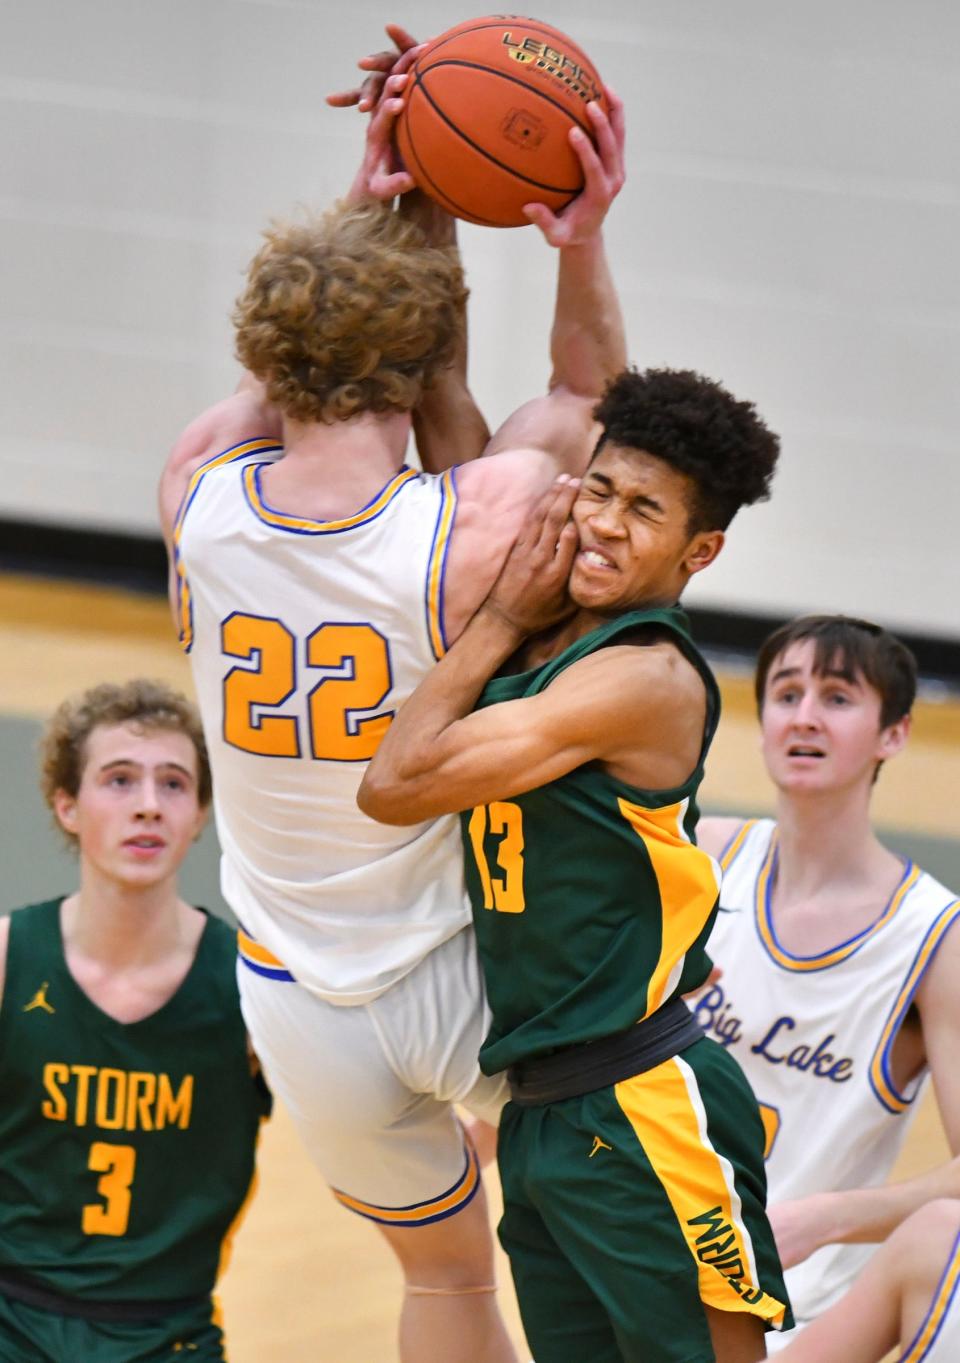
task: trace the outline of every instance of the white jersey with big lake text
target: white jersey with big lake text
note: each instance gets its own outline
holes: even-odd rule
[[[921,981],[946,933],[960,915],[960,900],[912,863],[906,863],[897,889],[869,927],[830,950],[811,957],[795,957],[780,944],[771,916],[770,889],[776,874],[777,843],[775,822],[767,819],[744,823],[724,853],[719,915],[707,948],[723,975],[698,998],[695,1012],[709,1034],[730,1048],[747,1075],[761,1108],[767,1139],[768,1205],[820,1192],[878,1185],[885,1181],[902,1146],[926,1072],[916,1076],[902,1091],[894,1082],[890,1062],[893,1043]],[[842,1294],[873,1251],[871,1246],[826,1246],[785,1274],[794,1312],[799,1323],[815,1318]]]
[[[457,819],[452,816],[411,827],[388,827],[368,819],[356,806],[356,793],[368,762],[397,709],[443,652],[443,575],[456,509],[455,474],[432,476],[405,467],[358,513],[327,523],[278,512],[263,499],[262,473],[283,452],[268,439],[238,445],[204,464],[191,479],[175,529],[175,568],[179,593],[182,643],[190,654],[214,775],[214,807],[222,849],[222,893],[242,924],[241,949],[250,967],[277,978],[289,978],[333,1003],[358,1004],[373,999],[469,922]]]

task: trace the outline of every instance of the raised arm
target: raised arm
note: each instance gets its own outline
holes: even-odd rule
[[[552,372],[547,395],[525,404],[504,423],[488,446],[487,454],[521,448],[544,450],[551,460],[552,472],[582,473],[592,451],[595,429],[591,413],[608,382],[626,366],[626,343],[622,312],[606,255],[602,228],[607,213],[624,182],[624,148],[625,130],[622,101],[608,89],[609,118],[595,102],[587,106],[597,145],[578,129],[571,130],[570,139],[584,170],[584,190],[558,215],[541,204],[528,204],[524,210],[551,246],[558,248],[558,276],[551,344]]]
[[[402,96],[409,68],[421,49],[409,33],[397,26],[387,25],[387,31],[398,51],[376,53],[361,59],[360,68],[371,73],[360,87],[326,97],[334,107],[356,106],[372,110],[366,133],[362,162],[347,197],[352,200],[369,196],[384,201],[399,196],[397,212],[417,223],[430,245],[458,252],[455,220],[418,190],[396,156],[392,130],[403,103]],[[489,440],[488,426],[467,384],[467,319],[464,305],[459,343],[452,364],[438,374],[413,412],[413,429],[421,465],[427,472],[438,473],[454,465],[468,462],[481,456]]]
[[[468,341],[466,303],[464,303],[459,341],[452,364],[440,372],[426,390],[413,414],[413,430],[422,467],[428,472],[438,473],[453,465],[463,464],[481,457],[488,444],[491,433],[468,385]],[[429,243],[458,252],[456,220],[415,188],[401,197],[397,211],[419,223]]]

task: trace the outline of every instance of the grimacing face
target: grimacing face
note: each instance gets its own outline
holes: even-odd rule
[[[613,613],[639,606],[676,602],[691,575],[710,564],[722,546],[724,537],[721,530],[691,532],[689,520],[694,488],[690,479],[653,454],[606,443],[586,470],[572,513],[581,543],[570,574],[569,593],[578,607],[603,613]]]

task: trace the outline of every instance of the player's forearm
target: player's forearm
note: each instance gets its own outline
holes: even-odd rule
[[[563,247],[560,252],[556,306],[551,341],[552,376],[551,388],[561,386],[585,397],[600,397],[607,383],[626,366],[626,342],[622,312],[607,259],[601,234],[597,232],[584,243]]]
[[[518,628],[488,604],[481,607],[459,639],[421,683],[397,713],[365,775],[358,794],[358,806],[371,817],[385,823],[412,824],[444,810],[434,806],[444,787],[443,765],[456,749],[456,724],[470,714],[487,681],[515,651],[524,637]]]
[[[467,384],[468,345],[466,302],[462,311],[462,328],[451,365],[439,375],[429,389],[425,391],[413,415],[414,434],[422,466],[426,471],[438,473],[454,464],[464,463],[479,457],[489,440],[489,428]],[[397,211],[420,227],[430,245],[458,250],[455,219],[420,191],[414,190],[400,197]]]
[[[430,390],[424,393],[421,403],[413,414],[413,430],[422,467],[428,472],[439,473],[453,465],[465,463],[480,457],[489,441],[489,429],[464,379],[452,372],[440,376]]]
[[[908,1217],[932,1200],[939,1198],[957,1198],[960,1194],[960,1160],[954,1160],[914,1179],[877,1188],[868,1188],[837,1192],[823,1195],[825,1216],[820,1244],[841,1243],[879,1243],[886,1239]]]

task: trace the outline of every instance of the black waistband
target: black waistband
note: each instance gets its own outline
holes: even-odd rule
[[[549,1055],[518,1063],[507,1070],[511,1100],[522,1106],[538,1106],[595,1091],[654,1068],[703,1037],[704,1031],[682,999],[676,998],[630,1029],[594,1041],[563,1048]]]
[[[0,1267],[0,1294],[29,1306],[66,1316],[106,1323],[164,1321],[173,1316],[203,1305],[210,1298],[200,1297],[148,1301],[100,1301],[82,1300],[57,1293],[18,1270]]]

